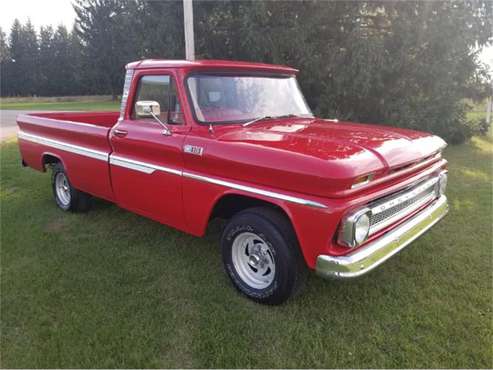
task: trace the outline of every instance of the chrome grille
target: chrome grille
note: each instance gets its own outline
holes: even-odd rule
[[[387,197],[370,204],[372,215],[370,221],[370,235],[386,227],[404,217],[417,209],[429,201],[436,197],[436,184],[439,178],[437,177],[426,180],[410,188]]]

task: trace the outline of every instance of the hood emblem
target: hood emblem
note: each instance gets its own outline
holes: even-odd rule
[[[183,150],[186,154],[187,153],[195,155],[202,156],[204,148],[199,146],[188,145],[184,145]]]

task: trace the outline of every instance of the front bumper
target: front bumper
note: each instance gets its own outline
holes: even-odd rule
[[[429,206],[405,222],[376,240],[348,255],[336,257],[325,255],[319,255],[317,259],[316,268],[317,274],[329,278],[344,279],[357,277],[367,273],[391,257],[399,252],[416,239],[423,234],[444,217],[448,211],[447,197],[444,194]]]

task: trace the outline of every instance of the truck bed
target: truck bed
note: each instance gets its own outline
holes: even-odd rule
[[[34,117],[46,119],[45,123],[49,120],[62,121],[76,123],[89,124],[103,127],[110,128],[115,124],[119,116],[119,112],[38,112],[18,116],[21,117]]]
[[[44,112],[40,113],[21,114],[17,118],[19,129],[19,145],[24,164],[37,170],[44,171],[48,163],[54,158],[61,160],[68,174],[70,182],[77,188],[96,196],[113,201],[113,195],[111,187],[108,160],[111,148],[108,138],[110,129],[118,121],[119,112]]]

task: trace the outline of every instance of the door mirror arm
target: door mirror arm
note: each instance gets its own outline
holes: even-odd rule
[[[171,136],[172,133],[170,128],[168,124],[163,122],[151,111],[150,113],[151,115],[162,127],[163,128],[162,135],[167,136]]]
[[[160,113],[160,106],[158,102],[154,101],[137,101],[135,108],[136,110],[136,115],[139,117],[152,117],[161,125],[163,129],[162,134],[165,136],[171,136],[172,132],[168,124],[161,121],[158,116]]]

